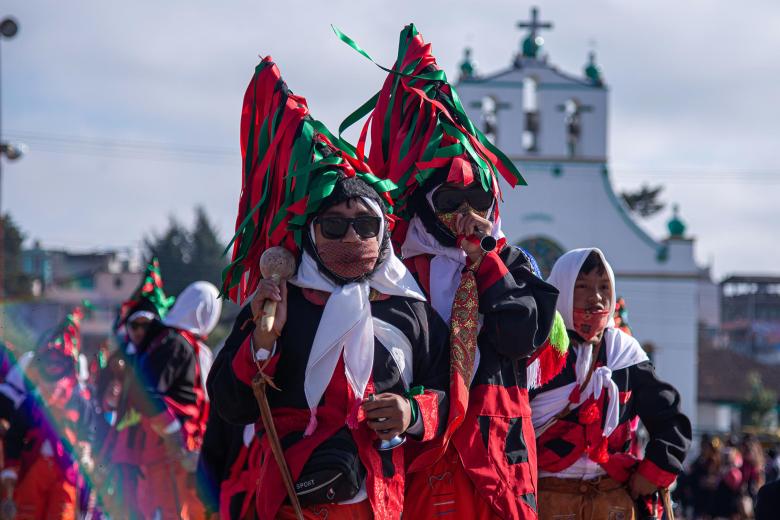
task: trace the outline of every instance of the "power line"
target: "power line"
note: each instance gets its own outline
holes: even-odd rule
[[[145,140],[123,139],[108,139],[33,132],[10,132],[9,139],[29,142],[37,150],[43,152],[141,160],[153,160],[194,163],[223,164],[240,158],[239,149],[231,147],[183,144]],[[750,184],[773,184],[780,183],[780,169],[762,168],[751,169],[696,167],[645,167],[612,165],[609,170],[618,178],[656,180],[664,182],[729,184],[735,182]]]
[[[122,139],[104,139],[89,137],[80,137],[57,134],[47,134],[31,132],[10,132],[16,139],[96,147],[103,147],[120,149],[143,150],[154,150],[167,152],[172,151],[179,153],[191,153],[211,155],[222,155],[233,156],[238,150],[232,147],[218,146],[191,145],[185,144],[144,140]]]
[[[123,139],[107,139],[27,132],[14,132],[9,134],[10,140],[19,140],[30,144],[37,151],[53,153],[82,155],[112,158],[140,159],[182,162],[225,164],[230,160],[240,158],[240,154],[237,148],[185,144]]]

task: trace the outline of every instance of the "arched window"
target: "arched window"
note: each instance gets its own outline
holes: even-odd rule
[[[525,151],[532,152],[537,151],[538,147],[537,141],[539,128],[539,117],[537,93],[538,82],[534,77],[526,76],[523,80],[523,108],[525,120],[524,129],[522,136],[522,144]]]
[[[492,144],[496,144],[497,140],[498,122],[497,114],[498,110],[498,104],[495,98],[491,96],[486,96],[482,99],[481,106],[482,131]]]
[[[565,251],[558,243],[551,239],[543,236],[535,236],[521,240],[517,245],[531,255],[535,260],[542,274],[543,278],[547,278],[555,262]]]

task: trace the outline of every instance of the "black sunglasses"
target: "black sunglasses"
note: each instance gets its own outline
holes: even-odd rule
[[[455,211],[461,207],[465,201],[470,207],[477,211],[488,211],[491,207],[494,201],[493,194],[484,190],[478,185],[466,189],[446,188],[440,188],[432,195],[432,201],[436,212],[447,213]]]
[[[379,232],[381,224],[381,217],[366,215],[353,218],[330,216],[317,217],[314,221],[320,224],[322,235],[328,239],[342,239],[346,234],[350,225],[362,239],[372,238],[377,236]]]

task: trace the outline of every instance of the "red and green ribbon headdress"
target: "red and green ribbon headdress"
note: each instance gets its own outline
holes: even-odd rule
[[[78,358],[81,348],[81,323],[84,318],[85,314],[84,308],[80,306],[72,310],[56,328],[48,341],[40,347],[40,351],[44,352],[50,350],[58,351],[66,357],[71,358],[74,362],[78,362]]]
[[[411,216],[407,205],[410,195],[420,186],[424,186],[437,171],[447,170],[446,182],[463,182],[466,186],[476,181],[498,198],[500,194],[497,180],[499,173],[512,186],[526,184],[520,173],[511,161],[485,137],[469,118],[454,88],[449,82],[431,52],[431,45],[424,42],[414,25],[410,24],[401,31],[397,59],[392,69],[381,68],[389,73],[380,91],[343,121],[340,132],[368,115],[358,143],[357,152],[362,156],[370,129],[371,144],[367,162],[379,177],[389,179],[398,186],[391,193],[399,217],[407,219]],[[340,39],[373,62],[372,58],[350,38],[334,28]]]
[[[311,117],[305,98],[292,93],[282,79],[279,69],[269,55],[260,62],[245,93],[241,119],[241,147],[243,162],[242,186],[235,234],[228,248],[233,247],[232,260],[223,273],[222,293],[240,303],[256,289],[260,279],[259,258],[268,247],[283,246],[297,256],[309,218],[318,212],[322,203],[332,192],[337,181],[345,177],[358,176],[389,202],[387,192],[394,188],[393,184],[374,175],[366,163],[357,158],[353,147],[333,134],[320,122]]]
[[[152,258],[145,270],[142,280],[130,298],[122,304],[120,310],[115,327],[118,328],[124,324],[132,314],[140,310],[146,310],[155,314],[162,318],[166,315],[168,310],[172,307],[175,299],[173,296],[169,297],[164,292],[159,263],[157,258]]]

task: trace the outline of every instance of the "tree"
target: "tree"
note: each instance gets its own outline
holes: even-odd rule
[[[750,388],[742,409],[743,417],[743,423],[748,426],[763,427],[768,426],[768,416],[776,407],[778,398],[777,394],[763,385],[762,379],[760,374],[756,372],[751,372],[747,374]]]
[[[636,213],[643,218],[647,218],[657,213],[665,207],[665,203],[658,200],[660,194],[664,186],[649,187],[648,185],[643,185],[639,190],[631,192],[627,191],[622,192],[621,196],[632,212]]]
[[[22,261],[22,244],[25,237],[10,216],[7,214],[0,217],[0,256],[0,277],[3,289],[2,294],[3,298],[14,299],[27,297],[31,296],[31,278],[23,272]]]
[[[191,234],[193,266],[197,268],[193,272],[197,279],[209,281],[219,287],[221,283],[221,275],[228,262],[223,255],[225,246],[218,238],[217,231],[209,220],[204,208],[197,206],[195,223]]]
[[[226,260],[222,255],[224,248],[218,237],[216,230],[202,207],[196,207],[195,212],[195,223],[190,231],[174,217],[170,218],[167,229],[161,234],[145,239],[145,248],[148,257],[156,256],[159,260],[161,273],[166,293],[176,295],[192,282],[205,279],[220,287],[222,269],[227,265]]]

